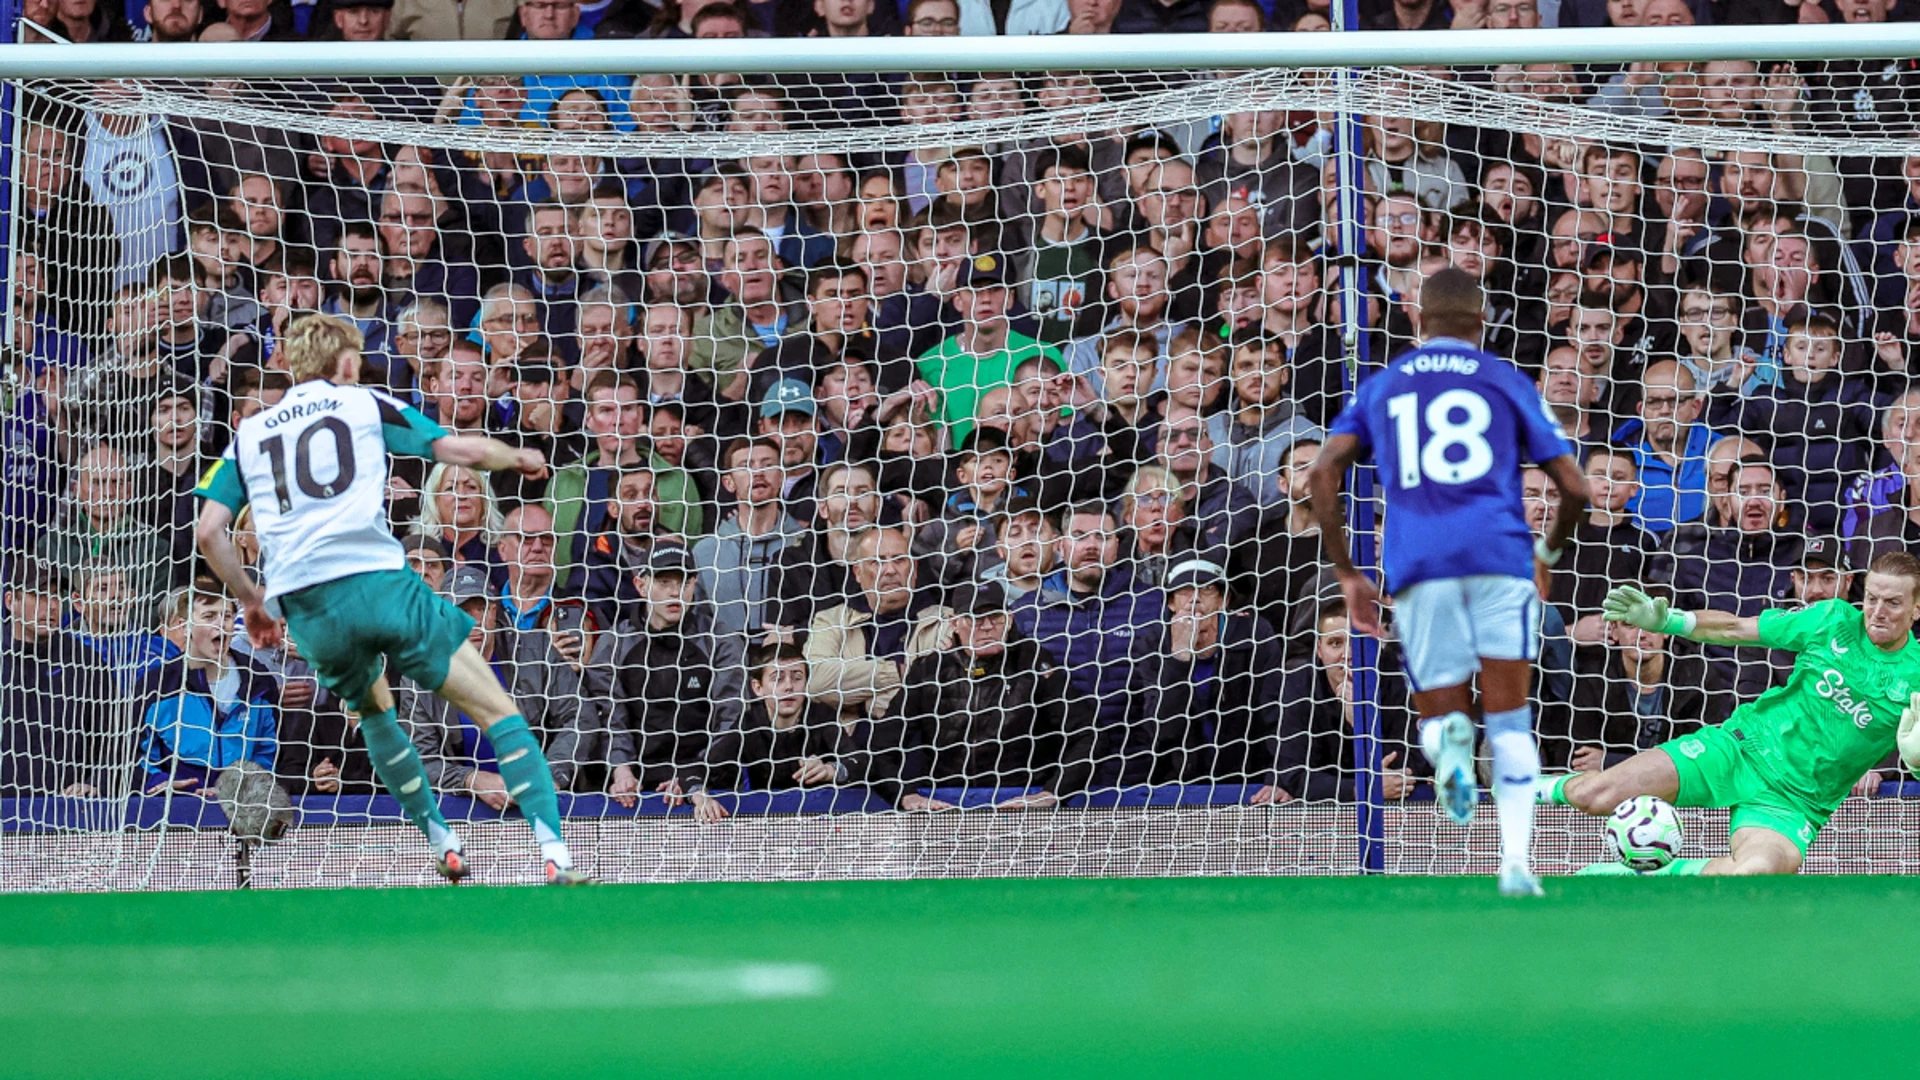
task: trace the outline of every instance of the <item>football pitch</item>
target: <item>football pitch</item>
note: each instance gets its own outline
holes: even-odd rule
[[[1543,1077],[1870,1075],[1909,1057],[1913,1019],[1919,1014],[1920,886],[1904,878],[1550,880],[1544,901],[1502,901],[1487,878],[947,881],[9,896],[0,898],[0,1074],[10,1078],[629,1076],[1009,1076],[1369,1075]]]

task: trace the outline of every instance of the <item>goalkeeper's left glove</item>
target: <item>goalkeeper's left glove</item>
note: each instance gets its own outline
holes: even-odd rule
[[[1911,697],[1908,707],[1901,713],[1897,736],[1897,746],[1902,759],[1910,769],[1920,770],[1920,692],[1915,692]]]
[[[1697,621],[1694,613],[1672,610],[1668,599],[1651,597],[1633,586],[1620,586],[1609,591],[1603,601],[1602,612],[1605,620],[1626,623],[1648,631],[1674,636],[1689,636],[1693,630]]]

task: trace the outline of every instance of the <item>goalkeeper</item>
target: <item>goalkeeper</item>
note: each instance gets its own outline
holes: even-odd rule
[[[1682,859],[1660,872],[1683,874],[1787,874],[1797,872],[1816,833],[1862,775],[1881,760],[1895,743],[1909,767],[1920,767],[1920,655],[1911,631],[1920,611],[1920,560],[1903,551],[1876,557],[1866,575],[1864,603],[1858,607],[1841,598],[1823,601],[1797,611],[1770,610],[1749,618],[1712,610],[1680,612],[1632,587],[1614,588],[1603,601],[1604,618],[1705,643],[1761,646],[1797,653],[1790,680],[1735,710],[1726,722],[1670,741],[1602,771],[1542,780],[1539,799],[1603,816],[1631,797],[1650,794],[1679,806],[1731,808],[1729,855],[1711,859]]]

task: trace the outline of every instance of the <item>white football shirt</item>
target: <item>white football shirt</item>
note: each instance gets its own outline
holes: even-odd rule
[[[195,494],[221,502],[236,512],[250,504],[262,554],[262,571],[268,599],[355,574],[405,568],[404,548],[392,534],[387,514],[388,452],[431,458],[433,441],[448,433],[415,410],[384,392],[360,386],[340,386],[314,379],[292,388],[280,402],[243,421],[226,453],[202,478]]]

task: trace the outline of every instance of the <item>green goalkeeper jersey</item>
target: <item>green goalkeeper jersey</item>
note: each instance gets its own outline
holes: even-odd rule
[[[1740,740],[1749,760],[1777,790],[1826,815],[1840,804],[1858,779],[1893,749],[1900,716],[1915,689],[1920,689],[1920,650],[1911,636],[1899,651],[1885,652],[1867,637],[1862,611],[1846,601],[1837,599],[1817,603],[1797,611],[1768,610],[1758,620],[1760,644],[1798,653],[1789,681],[1736,710],[1723,726]]]

